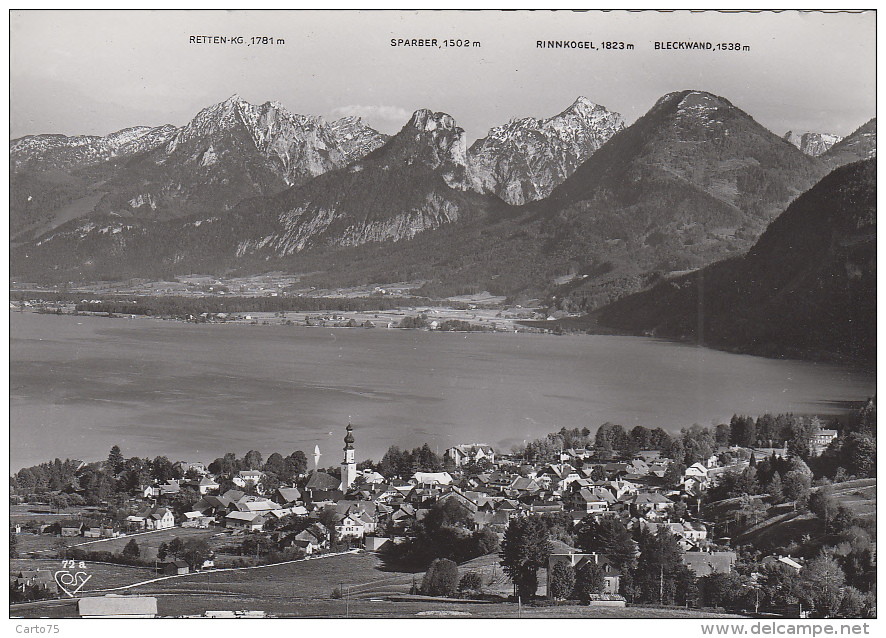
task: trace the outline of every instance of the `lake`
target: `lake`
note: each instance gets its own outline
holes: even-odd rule
[[[337,465],[341,459],[345,424],[353,423],[358,460],[380,458],[391,444],[410,449],[426,442],[441,452],[451,444],[485,442],[503,451],[563,427],[595,429],[605,421],[675,431],[695,423],[710,425],[729,420],[734,413],[756,416],[768,412],[836,414],[845,402],[863,400],[876,392],[875,374],[838,365],[765,359],[636,337],[492,333],[442,333],[380,329],[339,329],[286,326],[192,324],[148,318],[120,319],[10,312],[10,470],[60,457],[100,461],[116,443],[126,457],[166,455],[172,460],[213,460],[230,450],[241,456],[251,449],[287,455],[300,448],[310,456],[316,444],[321,448],[321,466]]]

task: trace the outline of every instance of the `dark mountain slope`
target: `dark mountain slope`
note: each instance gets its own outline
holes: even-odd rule
[[[873,118],[836,144],[821,156],[830,166],[835,167],[852,162],[876,157],[876,118]]]
[[[876,353],[876,160],[867,160],[838,168],[801,196],[776,219],[746,255],[718,263],[691,274],[658,284],[651,290],[625,298],[604,309],[598,318],[602,325],[640,333],[694,340],[702,344],[757,354],[809,356],[814,353],[842,356],[873,363]]]

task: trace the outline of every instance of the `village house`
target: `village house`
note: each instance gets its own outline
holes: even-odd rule
[[[564,503],[573,510],[588,513],[601,513],[607,511],[612,503],[616,500],[612,493],[607,490],[599,488],[589,489],[584,488],[570,493],[564,496]]]
[[[216,492],[220,486],[215,480],[207,476],[203,476],[201,479],[188,482],[187,484],[197,490],[201,495],[205,495],[211,492]]]
[[[550,574],[557,563],[564,562],[579,570],[588,560],[602,567],[604,575],[604,582],[603,593],[610,594],[619,594],[621,572],[614,567],[604,556],[594,553],[585,553],[560,541],[555,540],[551,542],[553,550],[549,556],[547,573]],[[546,593],[548,599],[552,597],[549,578]]]
[[[189,565],[185,561],[179,560],[173,560],[163,564],[162,571],[165,575],[181,575],[188,574],[190,571]]]
[[[281,505],[286,505],[290,503],[301,502],[301,493],[296,487],[282,487],[277,489],[273,497],[273,500]]]
[[[640,492],[629,501],[631,514],[638,517],[651,515],[656,516],[660,516],[674,503],[657,492]]]
[[[373,524],[372,520],[368,518],[364,513],[352,512],[344,516],[335,524],[334,528],[337,538],[343,540],[352,538],[355,539],[362,539]]]
[[[233,483],[242,489],[258,488],[257,487],[264,473],[258,470],[241,470],[237,475],[232,478]]]
[[[304,489],[307,497],[307,501],[313,502],[326,501],[334,501],[340,499],[344,493],[340,490],[341,484],[341,480],[321,471],[315,471],[311,476]]]
[[[193,470],[201,475],[206,475],[208,471],[204,464],[201,462],[178,461],[173,464],[173,468],[181,472],[182,475],[186,475],[189,471]]]
[[[813,436],[810,443],[812,453],[817,456],[822,454],[822,453],[838,435],[838,431],[831,429],[819,429]]]
[[[420,485],[447,485],[451,484],[453,480],[451,475],[447,472],[417,472],[409,479],[413,482]]]
[[[318,535],[316,530],[312,531],[310,529],[306,529],[293,536],[290,542],[290,546],[297,547],[303,550],[306,555],[310,555],[324,548],[328,545],[325,532]]]
[[[153,506],[145,509],[136,514],[128,516],[126,519],[127,528],[131,531],[147,531],[167,529],[171,528],[175,526],[175,519],[171,509],[165,507]]]
[[[225,527],[235,529],[250,531],[261,531],[267,519],[264,515],[258,512],[250,511],[232,511],[224,517]]]
[[[459,445],[448,448],[444,453],[444,462],[449,461],[457,467],[467,464],[480,462],[486,460],[492,464],[495,460],[495,455],[494,451],[489,445],[483,444],[471,444],[467,445]]]
[[[159,498],[172,498],[180,492],[181,487],[178,481],[172,479],[159,486]]]
[[[15,582],[18,589],[24,593],[28,587],[35,587],[40,590],[53,594],[57,594],[59,590],[58,585],[51,570],[24,570],[18,572]]]

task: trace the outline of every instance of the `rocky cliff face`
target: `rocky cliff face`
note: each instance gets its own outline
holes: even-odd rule
[[[523,118],[492,129],[486,137],[475,142],[470,148],[469,159],[472,186],[476,191],[496,194],[507,202],[516,205],[544,198],[570,175],[615,133],[624,128],[624,122],[621,116],[580,96],[569,108],[557,115],[547,119]]]
[[[819,157],[842,139],[841,137],[824,133],[807,132],[803,133],[797,133],[789,131],[785,134],[784,139],[795,146],[806,154],[815,157]]]
[[[360,117],[350,116],[335,121],[330,124],[332,134],[345,158],[345,163],[350,163],[363,157],[385,143],[391,137],[377,131],[366,125]]]

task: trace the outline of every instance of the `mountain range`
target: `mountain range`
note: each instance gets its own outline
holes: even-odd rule
[[[195,272],[225,274],[285,270],[309,274],[304,281],[329,286],[424,279],[425,294],[442,295],[485,290],[519,299],[543,296],[561,310],[589,312],[674,274],[746,252],[783,208],[835,167],[875,154],[875,120],[814,158],[766,129],[723,97],[689,89],[665,95],[636,123],[626,128],[620,116],[582,97],[554,118],[514,120],[467,147],[465,133],[450,115],[419,109],[395,136],[384,136],[352,117],[329,124],[317,117],[293,115],[273,101],[256,107],[235,96],[202,111],[186,126],[130,129],[104,138],[29,137],[11,141],[11,273],[26,280],[71,281],[137,276],[168,277]]]

